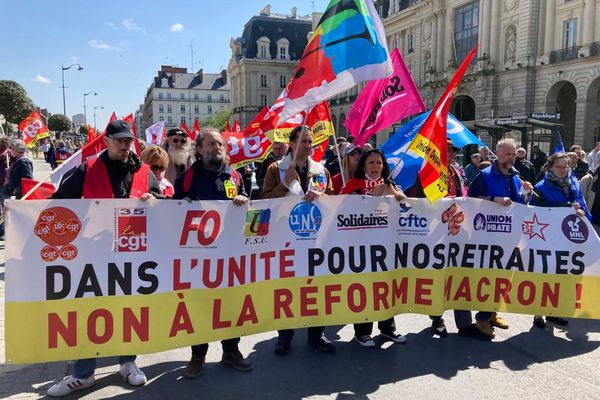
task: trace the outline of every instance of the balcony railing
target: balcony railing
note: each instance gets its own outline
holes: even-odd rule
[[[562,48],[564,49],[552,51],[550,54],[549,61],[550,64],[562,62],[577,59],[579,55],[579,51],[582,46],[571,46],[573,47]]]
[[[599,56],[600,54],[600,42],[594,42],[591,44],[590,51],[590,56]]]

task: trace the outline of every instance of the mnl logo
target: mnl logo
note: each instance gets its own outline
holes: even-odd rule
[[[574,243],[583,243],[587,241],[589,235],[589,231],[587,226],[583,220],[576,215],[572,215],[566,216],[562,223],[562,231],[567,239]]]
[[[320,228],[322,220],[321,212],[317,206],[312,203],[306,202],[302,202],[295,205],[293,209],[291,210],[289,218],[289,226],[292,232],[297,236],[301,238],[310,238],[314,237]]]
[[[119,208],[115,210],[116,226],[114,241],[114,247],[117,252],[145,252],[147,249],[147,208]]]
[[[545,241],[544,229],[546,229],[550,224],[540,223],[535,212],[531,221],[523,221],[522,226],[522,232],[528,235],[530,240],[531,239],[536,236],[540,238]]]
[[[493,232],[512,233],[512,216],[499,215],[493,214],[488,215],[479,213],[474,217],[473,224],[474,230],[477,231]]]
[[[460,230],[460,226],[464,220],[464,213],[460,206],[454,203],[442,213],[442,221],[444,224],[448,223],[448,234],[454,236],[458,235]]]
[[[246,239],[244,244],[259,244],[266,243],[266,237],[269,232],[271,209],[263,209],[259,210],[248,210],[246,216],[245,228],[244,230]]]
[[[72,260],[77,256],[78,252],[77,248],[71,243],[75,240],[82,228],[82,223],[74,212],[64,207],[51,207],[41,212],[34,227],[34,233],[47,245],[41,250],[40,255],[43,260],[47,262],[52,262],[56,260],[60,257],[68,261]]]
[[[338,230],[346,230],[369,229],[377,229],[386,228],[388,225],[388,221],[387,216],[381,210],[376,210],[375,212],[368,215],[360,214],[337,214],[337,226]]]

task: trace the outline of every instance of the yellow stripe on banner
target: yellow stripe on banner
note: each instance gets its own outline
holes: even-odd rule
[[[322,143],[323,141],[328,140],[329,136],[332,136],[334,131],[333,124],[329,121],[318,121],[311,126],[311,131],[313,135],[313,146],[315,146]],[[275,142],[288,143],[291,132],[294,128],[278,128],[268,132],[266,136],[273,135],[272,141]]]
[[[413,141],[410,146],[408,150],[425,159],[434,169],[439,170],[441,165],[440,160],[440,151],[435,144],[428,139],[418,134]]]
[[[500,270],[461,268],[450,268],[441,270],[398,269],[384,272],[273,280],[231,288],[186,290],[153,295],[117,296],[34,302],[6,302],[6,360],[12,363],[32,363],[127,354],[141,354],[168,350],[191,345],[279,329],[383,320],[397,314],[410,312],[428,315],[441,315],[445,309],[463,309],[591,318],[600,318],[600,277],[538,274]]]

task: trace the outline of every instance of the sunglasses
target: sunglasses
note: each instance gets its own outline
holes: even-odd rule
[[[166,170],[166,167],[157,165],[153,165],[149,167],[152,169],[150,170],[155,171],[159,171],[161,172]]]
[[[172,143],[177,144],[181,142],[183,144],[185,144],[187,141],[187,139],[182,139],[175,138],[171,139]]]

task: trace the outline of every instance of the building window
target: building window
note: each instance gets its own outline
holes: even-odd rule
[[[185,100],[185,94],[184,93],[180,93],[180,98],[181,100]]]
[[[285,88],[287,83],[287,77],[284,75],[280,75],[280,88]]]
[[[159,109],[159,113],[163,113],[164,111],[164,106],[161,104],[159,104],[158,111]]]
[[[266,37],[263,36],[257,40],[257,47],[258,51],[257,58],[262,59],[270,59],[271,57],[269,48],[270,46],[270,40]]]
[[[181,105],[180,107],[180,111],[181,113],[185,113],[186,111],[185,105]]]
[[[261,106],[267,106],[268,102],[268,96],[263,94],[264,95],[260,95],[261,102]]]
[[[172,107],[171,105],[167,105],[167,113],[172,113]]]
[[[577,28],[577,19],[572,19],[564,22],[564,38],[563,43],[565,48],[570,48],[576,46]]]
[[[164,121],[164,116],[159,116],[159,120],[160,122]]]
[[[412,33],[411,32],[408,36],[408,53],[412,53],[414,50],[414,34]]]
[[[173,123],[172,121],[172,117],[170,116],[168,116],[167,121],[168,124],[172,124]]]
[[[225,102],[225,96],[224,95],[220,95],[220,100],[221,102]]]
[[[158,97],[161,101],[163,98],[163,93],[159,93],[158,96]]]
[[[207,101],[210,102],[212,101],[212,96],[209,92],[209,94],[207,94]]]
[[[277,59],[284,60],[289,60],[289,42],[286,38],[282,38],[277,41],[277,48],[278,50]]]
[[[477,1],[468,4],[455,10],[455,33],[454,33],[456,52],[455,57],[455,61],[457,64],[461,63],[469,52],[478,42],[479,2]]]
[[[260,77],[260,86],[263,87],[267,87],[267,75],[263,74],[261,74]]]
[[[180,120],[182,124],[186,124],[186,117],[182,116]]]
[[[210,105],[208,105],[207,109],[207,113],[210,114],[212,114],[212,106]]]
[[[172,93],[168,92],[166,94],[167,99],[170,100],[171,98],[171,94]]]
[[[199,107],[200,106],[196,105],[195,104],[194,109],[195,114],[198,114],[199,112]]]
[[[194,95],[194,100],[199,100],[199,96],[196,92]]]

